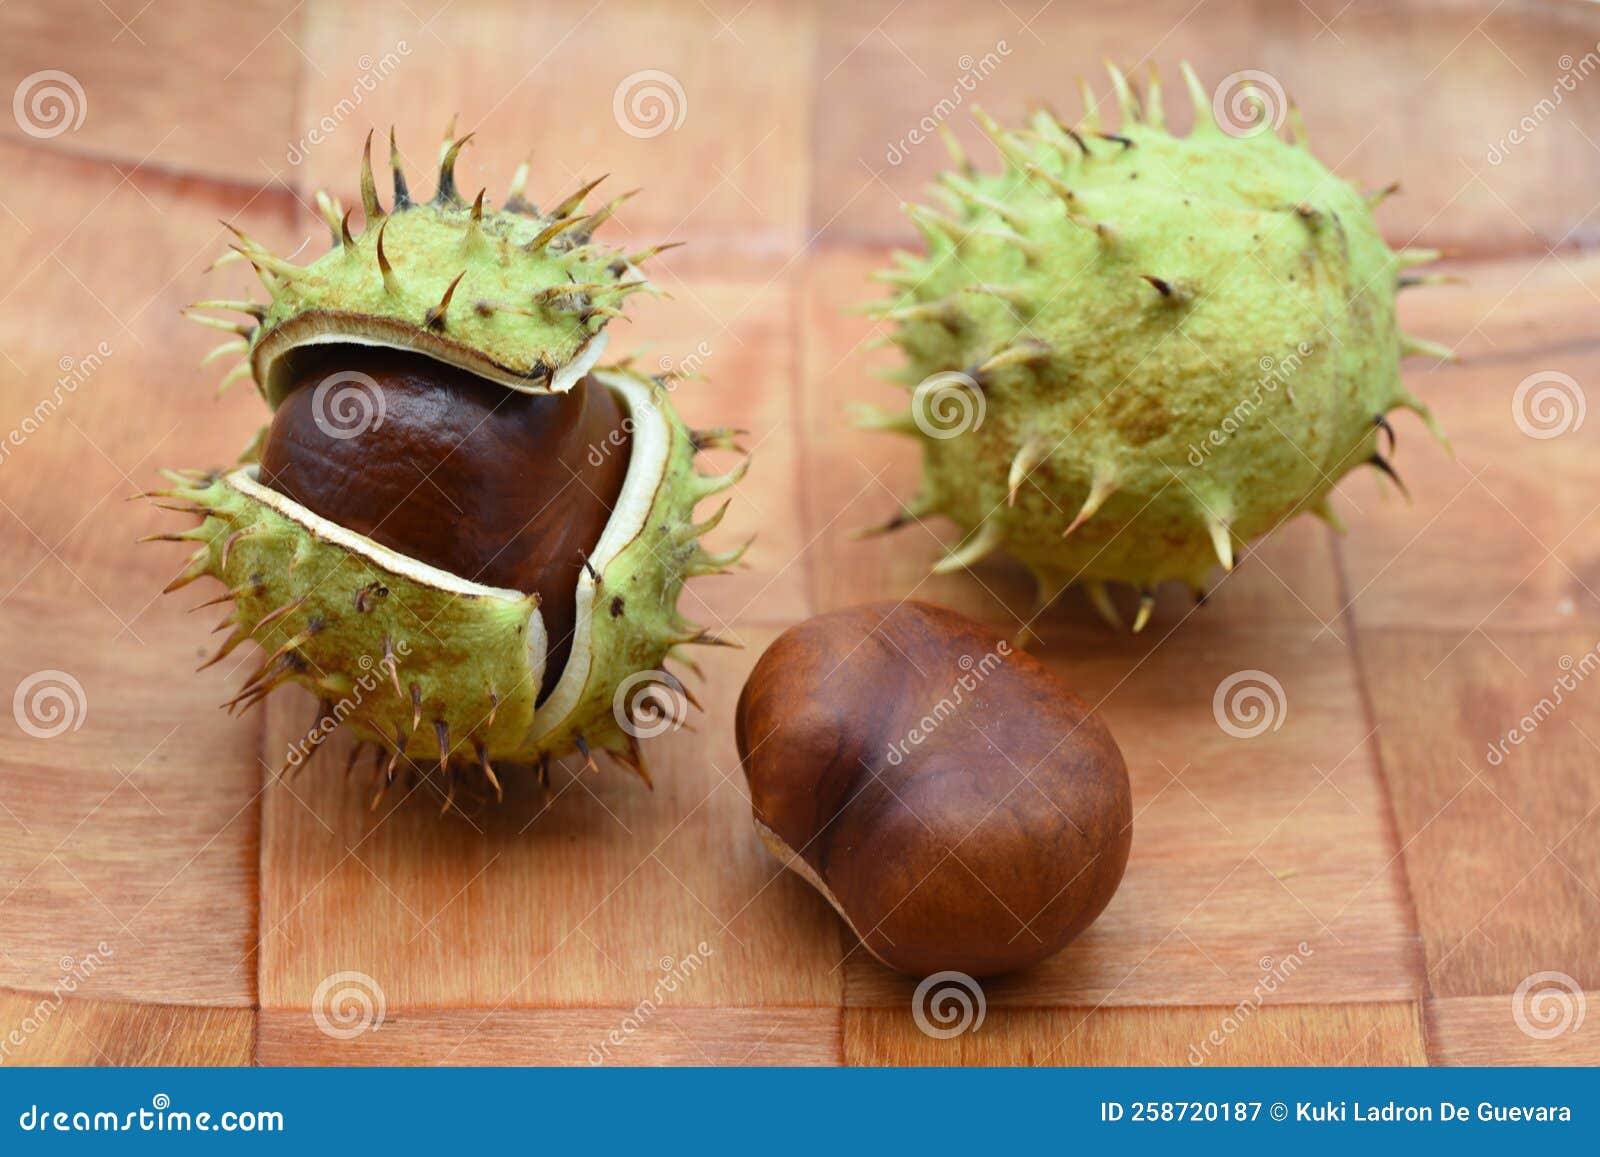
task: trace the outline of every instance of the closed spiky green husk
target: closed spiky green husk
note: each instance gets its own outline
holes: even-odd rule
[[[686,645],[718,641],[676,612],[686,578],[722,572],[740,558],[743,548],[714,555],[697,541],[722,515],[694,523],[695,505],[738,481],[744,466],[722,476],[700,473],[693,462],[701,450],[731,447],[730,430],[690,431],[677,417],[664,381],[618,367],[591,371],[590,384],[614,394],[629,437],[593,453],[628,452],[627,474],[603,534],[590,552],[576,592],[577,624],[569,660],[543,702],[538,701],[548,645],[536,594],[483,585],[410,558],[327,520],[260,482],[253,447],[232,470],[168,472],[173,485],[154,494],[202,520],[189,532],[155,537],[196,543],[188,564],[168,590],[208,576],[224,583],[230,633],[207,667],[252,641],[263,656],[229,705],[247,707],[290,681],[311,689],[324,704],[316,725],[287,761],[296,765],[339,724],[386,751],[389,777],[402,759],[444,770],[477,769],[498,789],[494,762],[541,765],[572,751],[609,751],[648,779],[620,689],[645,675],[667,681],[662,664]],[[377,205],[368,162],[362,173],[367,229],[356,239],[336,202],[318,195],[337,242],[333,250],[305,267],[291,267],[246,237],[236,249],[257,268],[272,295],[271,303],[209,302],[200,307],[237,309],[257,319],[235,345],[270,406],[283,401],[294,351],[318,342],[388,346],[420,352],[517,391],[561,392],[589,372],[613,302],[646,284],[631,259],[595,246],[587,234],[617,203],[588,218],[580,214],[585,188],[543,217],[521,195],[522,172],[500,213],[456,196],[453,169],[462,141],[446,137],[437,196],[427,204],[411,204],[398,167],[393,209]]]
[[[897,291],[876,313],[893,322],[908,365],[897,377],[914,392],[909,413],[868,413],[863,424],[917,436],[924,449],[923,486],[896,521],[942,513],[968,533],[936,570],[960,569],[1001,547],[1029,565],[1046,604],[1068,584],[1085,583],[1095,604],[1114,619],[1106,583],[1130,583],[1142,596],[1136,627],[1144,626],[1157,584],[1175,578],[1201,590],[1213,566],[1231,567],[1237,547],[1305,510],[1337,523],[1326,497],[1341,475],[1364,463],[1392,473],[1378,440],[1394,407],[1432,417],[1400,381],[1400,358],[1449,352],[1401,334],[1394,309],[1403,269],[1436,258],[1436,252],[1390,250],[1377,231],[1370,198],[1327,171],[1298,140],[1283,141],[1272,131],[1224,131],[1212,117],[1210,98],[1185,66],[1195,109],[1195,129],[1182,139],[1167,132],[1154,76],[1142,102],[1119,71],[1111,69],[1122,115],[1116,133],[1103,131],[1092,107],[1079,127],[1040,112],[1026,131],[1008,131],[976,113],[1004,163],[1000,173],[980,173],[953,147],[959,168],[938,182],[949,211],[907,206],[928,247],[925,255],[898,254],[897,267],[878,276]],[[1245,93],[1270,118],[1266,99]]]

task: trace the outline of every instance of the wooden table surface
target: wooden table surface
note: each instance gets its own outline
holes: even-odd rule
[[[403,3],[15,0],[0,7],[0,90],[70,75],[68,125],[0,117],[0,434],[0,694],[65,686],[67,718],[55,727],[0,714],[0,1060],[9,1063],[1139,1063],[1600,1063],[1600,1014],[1579,1018],[1600,983],[1600,679],[1586,682],[1600,633],[1600,418],[1582,422],[1583,390],[1599,380],[1600,9],[1573,2],[1201,0],[1112,4],[731,0]],[[1075,111],[1077,74],[1107,95],[1103,56],[1140,71],[1190,58],[1210,84],[1246,67],[1271,73],[1301,105],[1319,156],[1358,185],[1403,184],[1378,212],[1390,242],[1445,247],[1464,282],[1405,294],[1406,328],[1457,349],[1459,364],[1408,361],[1405,376],[1451,434],[1453,458],[1402,417],[1397,458],[1411,504],[1364,472],[1339,488],[1348,536],[1303,519],[1261,543],[1197,614],[1175,596],[1140,637],[1109,634],[1075,594],[1044,619],[1042,655],[1103,712],[1127,754],[1138,817],[1122,890],[1086,936],[1033,972],[984,985],[983,1026],[946,1040],[918,1029],[909,983],[868,959],[817,895],[767,857],[752,829],[731,735],[731,704],[756,655],[788,623],[862,599],[916,595],[1013,628],[1030,603],[1024,574],[1003,562],[932,580],[942,524],[863,544],[847,532],[884,517],[915,476],[911,447],[846,425],[849,401],[892,402],[871,322],[844,309],[876,294],[863,278],[911,235],[897,210],[944,160],[936,143],[889,150],[952,92],[1014,120],[1036,101]],[[462,187],[500,189],[526,152],[540,202],[607,171],[612,189],[646,188],[608,228],[619,243],[690,242],[657,266],[669,299],[641,303],[612,339],[651,363],[699,354],[706,380],[677,391],[691,423],[746,426],[756,460],[724,526],[761,535],[744,572],[691,584],[685,607],[745,644],[710,654],[692,727],[653,741],[654,792],[619,772],[559,775],[551,806],[519,784],[504,807],[439,820],[436,800],[367,808],[368,788],[335,751],[290,782],[271,771],[314,707],[297,691],[240,720],[216,710],[245,669],[192,671],[208,640],[187,599],[156,596],[178,566],[178,547],[132,545],[170,517],[124,500],[166,468],[230,462],[265,418],[248,385],[213,400],[209,336],[178,317],[180,304],[252,290],[239,265],[203,274],[228,241],[219,217],[289,253],[326,244],[310,198],[323,184],[352,202],[362,138],[393,123],[420,171],[452,113],[478,133],[462,164]],[[1285,691],[1278,729],[1236,739],[1213,718],[1214,689],[1238,670],[1267,671]],[[619,86],[645,69],[667,73],[674,128],[633,135],[613,109]],[[641,1011],[660,979],[694,961],[693,976]],[[346,1032],[349,989],[382,1005]],[[1293,972],[1255,1007],[1262,971]],[[1489,746],[1519,726],[1528,737],[1492,761]],[[1567,413],[1532,407],[1540,388],[1566,399]],[[979,151],[965,107],[950,122]]]

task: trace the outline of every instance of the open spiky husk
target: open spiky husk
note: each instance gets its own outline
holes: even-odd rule
[[[523,196],[524,165],[501,212],[486,211],[482,193],[470,205],[456,192],[454,167],[463,143],[450,130],[442,147],[438,191],[426,204],[412,201],[394,149],[395,203],[386,211],[375,196],[368,141],[361,182],[367,228],[357,238],[337,201],[318,195],[335,248],[306,266],[292,266],[241,233],[233,252],[253,265],[272,296],[268,303],[215,301],[191,308],[234,309],[255,320],[238,326],[196,313],[195,319],[240,335],[208,356],[244,355],[231,377],[250,376],[273,408],[289,388],[296,351],[320,344],[388,346],[418,352],[515,391],[561,393],[583,379],[616,395],[629,437],[594,451],[630,455],[625,482],[576,588],[577,624],[568,661],[542,703],[539,698],[549,641],[535,594],[485,586],[421,562],[329,521],[259,482],[254,445],[230,471],[166,472],[173,485],[150,495],[201,520],[189,531],[151,537],[195,544],[189,561],[168,591],[207,577],[219,579],[225,593],[201,605],[231,603],[224,642],[206,667],[252,642],[262,655],[227,707],[248,709],[285,683],[305,686],[323,703],[317,723],[287,761],[295,766],[340,725],[377,747],[383,783],[405,765],[435,765],[447,777],[468,772],[501,790],[494,764],[534,765],[544,778],[551,758],[605,751],[650,780],[617,689],[642,673],[661,674],[669,657],[687,663],[683,647],[722,641],[678,615],[677,600],[687,577],[726,572],[745,551],[709,552],[698,541],[722,516],[694,522],[696,504],[738,482],[747,463],[726,474],[702,474],[693,463],[700,452],[733,447],[734,430],[688,430],[676,414],[667,382],[626,368],[594,369],[607,322],[625,297],[648,287],[636,266],[660,248],[629,256],[597,245],[590,234],[625,197],[588,216],[580,211],[593,181],[543,215]]]
[[[616,714],[615,689],[634,672],[658,670],[674,647],[712,641],[704,629],[681,619],[675,608],[686,578],[720,571],[738,561],[743,549],[713,555],[698,542],[717,522],[693,523],[697,502],[732,486],[744,472],[702,475],[692,463],[707,442],[682,425],[659,381],[628,371],[597,371],[594,381],[615,392],[632,425],[630,471],[610,521],[578,586],[578,628],[566,667],[545,703],[536,705],[548,642],[535,595],[480,585],[428,566],[332,524],[256,481],[250,464],[227,473],[171,474],[173,486],[158,493],[203,515],[198,526],[175,537],[197,544],[174,588],[207,576],[221,580],[231,603],[230,632],[207,667],[252,641],[264,656],[231,704],[246,707],[283,683],[300,683],[328,702],[350,704],[340,722],[398,759],[474,767],[487,762],[537,763],[579,749],[612,751],[644,774],[636,743]]]

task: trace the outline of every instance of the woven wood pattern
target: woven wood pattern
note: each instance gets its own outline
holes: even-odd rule
[[[393,5],[261,0],[218,11],[196,0],[0,5],[0,78],[8,92],[50,69],[71,75],[84,116],[77,127],[0,116],[0,436],[0,698],[41,672],[67,675],[82,692],[62,733],[45,739],[0,714],[0,1035],[7,1063],[1187,1064],[1600,1063],[1600,1028],[1558,1023],[1600,985],[1600,687],[1579,683],[1495,762],[1488,754],[1600,641],[1600,421],[1532,437],[1515,412],[1518,383],[1547,372],[1581,389],[1600,378],[1593,319],[1600,292],[1600,85],[1578,84],[1549,115],[1533,111],[1600,36],[1600,13],[1580,3],[1251,3],[1079,6],[605,0],[592,8],[481,0]],[[1012,120],[1038,101],[1074,113],[1076,73],[1107,95],[1102,56],[1138,71],[1190,59],[1210,84],[1244,67],[1270,72],[1297,99],[1320,157],[1359,186],[1403,185],[1378,214],[1391,243],[1444,246],[1464,283],[1405,295],[1405,327],[1456,348],[1461,363],[1407,362],[1407,381],[1448,428],[1453,456],[1400,420],[1398,460],[1412,503],[1364,472],[1340,486],[1347,538],[1305,519],[1262,541],[1198,612],[1174,595],[1140,637],[1112,635],[1074,593],[1038,623],[1042,656],[1103,713],[1125,747],[1138,818],[1122,891],[1087,935],[1032,973],[985,984],[983,1026],[947,1040],[919,1028],[912,987],[864,954],[821,899],[767,858],[752,828],[732,737],[732,705],[756,655],[786,626],[827,608],[910,594],[1013,629],[1031,602],[1025,574],[1005,561],[930,579],[946,525],[860,543],[849,532],[884,519],[915,478],[910,446],[847,425],[850,401],[893,402],[872,322],[845,309],[876,295],[864,276],[914,238],[897,210],[945,161],[937,142],[908,143],[908,131],[954,91]],[[619,772],[561,771],[551,801],[515,782],[505,807],[438,819],[438,799],[370,801],[364,770],[346,779],[339,745],[293,780],[273,772],[315,705],[295,690],[241,719],[219,712],[247,658],[193,675],[208,640],[186,597],[157,597],[180,563],[176,547],[132,545],[172,517],[124,499],[169,467],[230,462],[265,419],[247,386],[213,400],[208,337],[177,315],[187,301],[251,293],[241,264],[203,273],[230,240],[218,217],[288,254],[326,244],[310,200],[320,186],[358,203],[356,162],[368,128],[392,125],[419,170],[452,113],[477,134],[461,165],[462,188],[501,187],[525,154],[541,204],[608,170],[608,189],[645,188],[607,227],[620,244],[689,241],[655,267],[668,298],[632,302],[612,341],[649,367],[694,356],[705,375],[675,395],[690,424],[743,426],[755,463],[723,526],[729,541],[758,532],[747,570],[691,584],[685,609],[745,645],[709,655],[692,725],[652,742],[653,793]],[[1271,672],[1286,693],[1282,727],[1245,741],[1216,726],[1213,690],[1243,668]],[[633,121],[619,90],[645,69],[668,75],[664,131]],[[1567,990],[1552,1025],[1529,1000],[1554,975]],[[1254,1008],[1258,980],[1293,957],[1295,972]],[[964,107],[949,124],[984,157]]]

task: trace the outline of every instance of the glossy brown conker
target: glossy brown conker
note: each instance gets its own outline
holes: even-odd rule
[[[543,689],[548,694],[570,655],[579,573],[603,532],[626,477],[629,456],[626,429],[616,398],[593,378],[582,379],[565,395],[520,393],[414,352],[356,344],[303,350],[293,367],[293,383],[276,411],[261,452],[261,480],[313,512],[411,558],[484,585],[537,593],[549,643]]]
[[[1107,727],[1044,666],[987,628],[944,608],[906,601],[868,605],[823,614],[784,632],[758,661],[737,703],[736,738],[758,828],[772,852],[823,892],[874,956],[894,969],[917,976],[953,969],[980,977],[1029,967],[1062,948],[1101,914],[1121,880],[1131,845],[1131,794],[1122,756]]]

